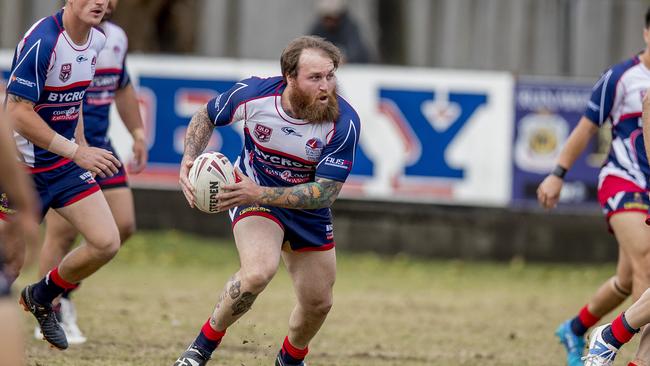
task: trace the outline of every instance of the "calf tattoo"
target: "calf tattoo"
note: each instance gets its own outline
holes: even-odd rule
[[[237,316],[242,314],[246,312],[251,308],[253,303],[258,295],[254,294],[250,292],[244,292],[241,296],[232,306],[233,313],[232,316]]]
[[[231,283],[228,291],[231,298],[232,299],[234,300],[240,296],[241,290],[241,281],[237,280],[232,281]]]

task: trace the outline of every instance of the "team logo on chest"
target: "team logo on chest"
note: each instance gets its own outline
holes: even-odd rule
[[[273,129],[260,124],[256,124],[255,128],[254,129],[254,133],[259,142],[266,142],[270,141],[270,139]]]
[[[59,78],[62,82],[66,82],[70,79],[71,75],[72,64],[70,63],[65,63],[67,64],[62,64],[60,70]]]
[[[324,146],[323,142],[319,139],[314,137],[310,139],[306,142],[305,150],[306,152],[307,160],[312,161],[318,161],[321,155]]]

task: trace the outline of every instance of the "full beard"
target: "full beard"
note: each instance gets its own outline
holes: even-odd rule
[[[327,103],[325,104],[321,103],[319,99],[312,97],[298,88],[295,88],[291,94],[289,99],[294,113],[298,118],[311,122],[332,122],[338,120],[340,112],[336,94],[336,87],[332,92],[327,94]]]

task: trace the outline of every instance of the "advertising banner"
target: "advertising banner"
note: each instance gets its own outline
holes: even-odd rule
[[[591,93],[591,84],[562,81],[550,82],[530,78],[517,81],[515,96],[515,124],[513,158],[513,184],[512,203],[516,206],[537,206],[536,190],[538,186],[554,167],[557,158],[571,131],[577,124],[584,112]],[[560,197],[560,205],[570,204],[576,207],[588,208],[597,206],[596,194],[598,170],[607,153],[609,129],[603,128],[597,138],[592,139],[583,154],[578,158],[565,177],[565,182]]]
[[[485,206],[508,206],[512,192],[511,157],[513,122],[514,79],[509,73],[460,71],[372,66],[343,66],[337,73],[339,92],[357,111],[361,119],[361,135],[352,173],[340,196],[347,198]],[[143,174],[129,176],[133,186],[178,189],[178,165],[182,156],[185,130],[194,112],[218,93],[225,91],[237,81],[252,76],[266,77],[280,74],[278,62],[212,59],[189,57],[130,56],[128,66],[133,82],[137,86],[150,149],[149,166]],[[220,151],[232,159],[236,158],[242,146],[242,122],[229,126],[215,129],[207,149]],[[113,107],[110,134],[118,152],[124,160],[129,160],[131,139]],[[9,68],[11,53],[0,54],[0,67]]]

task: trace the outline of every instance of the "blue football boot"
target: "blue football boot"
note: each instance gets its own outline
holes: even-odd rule
[[[571,318],[561,324],[555,331],[555,335],[560,339],[560,343],[565,347],[567,354],[567,366],[584,366],[582,361],[583,353],[585,346],[585,342],[583,337],[575,335],[571,329]]]

